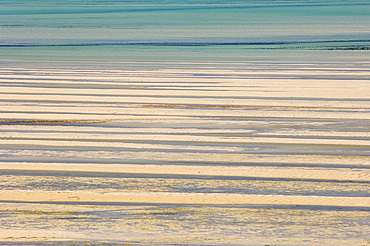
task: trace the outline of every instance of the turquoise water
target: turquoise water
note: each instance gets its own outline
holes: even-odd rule
[[[86,61],[135,61],[159,59],[164,61],[173,60],[244,60],[251,56],[264,56],[269,53],[307,50],[361,50],[368,49],[370,45],[370,3],[366,1],[273,1],[269,0],[259,1],[243,1],[239,0],[225,1],[181,1],[177,0],[165,1],[150,0],[146,1],[134,1],[118,0],[112,1],[86,0],[49,1],[23,0],[2,0],[0,4],[0,54],[3,61]]]

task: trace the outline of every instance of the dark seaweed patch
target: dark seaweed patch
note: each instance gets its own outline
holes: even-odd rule
[[[9,120],[5,119],[1,120],[0,121],[0,125],[55,125],[72,126],[84,124],[95,124],[104,123],[108,121],[88,120]]]

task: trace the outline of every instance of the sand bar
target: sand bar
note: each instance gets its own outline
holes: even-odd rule
[[[20,171],[24,170],[31,171],[83,172],[112,173],[154,174],[177,175],[192,175],[215,176],[225,177],[229,176],[234,177],[272,178],[291,179],[307,179],[324,180],[370,182],[370,172],[366,170],[360,170],[345,168],[340,169],[291,167],[244,167],[238,166],[234,167],[220,166],[198,166],[176,165],[149,165],[121,164],[78,164],[32,163],[0,163],[0,170],[16,170]]]
[[[301,205],[324,206],[341,206],[370,207],[370,197],[341,197],[319,196],[291,196],[269,195],[252,195],[204,193],[164,193],[160,192],[146,193],[106,193],[102,194],[97,193],[77,192],[53,191],[31,191],[15,190],[7,191],[0,191],[0,201],[16,201],[39,202],[100,202],[107,203],[111,202],[120,203],[154,203],[167,204],[202,204],[225,205],[239,204],[252,205]]]

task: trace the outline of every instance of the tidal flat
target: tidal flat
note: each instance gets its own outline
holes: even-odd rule
[[[129,71],[78,71],[66,69],[23,70],[22,81],[33,81],[20,84],[12,82],[18,71],[2,68],[2,88],[1,153],[1,243],[8,245],[86,245],[90,244],[135,245],[259,245],[269,243],[279,245],[341,245],[345,244],[364,245],[367,241],[370,201],[368,195],[369,181],[369,111],[364,90],[370,72],[364,62],[362,71],[345,69],[349,64],[337,64],[338,75],[323,79],[324,83],[318,83],[316,79],[296,79],[304,66],[293,68],[288,63],[285,69],[273,71],[275,75],[289,74],[292,78],[264,78],[263,69],[271,70],[274,65],[268,63],[256,68],[262,78],[250,78],[249,69],[244,70],[239,67],[235,72],[225,71],[217,65],[213,68],[214,74],[199,75],[198,64],[186,69],[147,70]],[[67,81],[80,80],[88,76],[90,81],[79,87],[64,86]],[[357,79],[348,88],[341,76],[350,76]],[[137,84],[138,78],[156,82],[140,83],[141,89],[131,87],[129,83]],[[109,80],[120,87],[115,89],[104,89],[104,85]],[[336,88],[344,88],[343,100],[336,95]],[[103,89],[90,89],[89,83],[99,86]],[[311,75],[316,77],[316,71],[311,64]]]
[[[0,3],[0,157],[0,245],[126,245],[188,245],[199,246],[218,245],[368,245],[370,241],[370,147],[370,34],[365,27],[370,26],[370,4],[366,1],[357,0],[344,3],[339,1],[207,1],[150,0],[137,2],[122,0],[107,1],[93,0],[41,1],[5,0]]]

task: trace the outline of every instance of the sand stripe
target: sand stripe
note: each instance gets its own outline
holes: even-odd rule
[[[136,95],[134,96],[130,96],[126,103],[125,107],[148,108],[170,108],[193,109],[201,109],[246,110],[266,110],[270,109],[279,110],[294,110],[317,111],[323,110],[330,111],[348,111],[353,110],[366,112],[370,110],[369,101],[365,100],[361,101],[346,101],[348,102],[333,100],[334,101],[314,100],[282,100],[278,98],[274,100],[248,98],[242,99],[230,97],[223,99],[217,99],[211,98],[207,101],[200,97],[195,97],[190,99],[185,97],[181,97],[174,99],[167,98],[167,96],[158,96],[152,101],[153,97]],[[43,113],[41,112],[84,113],[90,113],[92,112],[99,113],[99,109],[76,104],[74,107],[67,107],[63,105],[58,105],[58,108],[42,105],[27,105],[29,111]],[[21,111],[19,107],[21,103],[14,102],[1,110],[4,112],[14,112]],[[113,108],[106,107],[107,113],[116,113],[121,108],[117,107]],[[109,98],[109,96],[101,95],[94,95],[97,97]],[[201,99],[204,104],[200,105],[195,103]],[[28,94],[22,92],[23,98],[27,98]],[[41,94],[38,98],[46,98],[46,96]],[[81,96],[87,96],[92,97],[92,95],[78,95]],[[157,102],[159,104],[153,104],[153,102]],[[32,94],[33,97],[38,94]],[[141,101],[137,101],[139,97]],[[14,95],[12,94],[4,94],[7,95]],[[164,103],[164,98],[167,103]]]
[[[370,182],[370,170],[360,170],[345,168],[340,169],[296,167],[250,167],[236,166],[232,167],[222,166],[200,166],[178,165],[159,165],[115,164],[82,164],[70,163],[66,164],[48,163],[8,163],[0,162],[0,170],[16,170],[20,171],[24,170],[33,171],[43,171],[74,172],[123,173],[146,174],[181,175],[212,176],[229,177],[227,176],[236,177],[271,178],[294,179],[326,180],[339,181],[363,181]]]
[[[47,149],[37,148],[34,145],[29,148],[12,149],[8,147],[7,149],[0,149],[5,161],[7,155],[14,155],[15,160],[24,156],[32,159],[27,159],[28,162],[35,158],[42,158],[46,156],[49,163],[51,155],[57,158],[75,158],[78,164],[82,158],[84,160],[91,158],[104,162],[112,160],[118,160],[127,162],[131,160],[140,161],[146,160],[145,163],[150,162],[179,163],[183,164],[188,162],[195,163],[215,163],[221,165],[233,164],[237,165],[245,163],[250,164],[268,164],[272,163],[284,165],[284,164],[307,165],[332,165],[361,166],[365,167],[370,165],[370,156],[348,155],[324,154],[311,153],[305,154],[289,154],[285,153],[269,154],[256,153],[252,154],[242,153],[212,153],[200,152],[200,153],[181,151],[182,152],[170,151],[149,151],[141,150],[139,156],[137,151],[124,150],[118,153],[114,151],[90,149],[91,151],[86,150],[82,151],[78,149],[74,150],[68,149],[68,151],[61,149],[47,147]]]
[[[0,131],[0,138],[5,139],[0,141],[0,145],[4,142],[10,144],[26,144],[27,141],[37,144],[42,144],[43,141],[49,142],[50,140],[61,141],[66,140],[71,141],[71,146],[75,146],[77,141],[85,141],[98,142],[96,146],[106,146],[102,143],[110,143],[114,141],[121,141],[119,142],[132,141],[136,142],[141,141],[170,142],[174,143],[179,142],[207,143],[222,144],[279,144],[298,144],[321,145],[340,145],[363,146],[370,146],[370,140],[363,140],[357,139],[353,140],[349,139],[309,139],[302,137],[298,138],[286,137],[260,137],[256,136],[246,137],[228,137],[206,136],[180,135],[144,134],[128,134],[100,135],[92,133],[86,134],[80,133],[77,137],[75,134],[63,133],[8,133],[10,132],[2,133]]]
[[[154,104],[165,103],[170,105],[175,104],[182,105],[185,100],[187,104],[196,106],[199,105],[199,98],[173,98],[169,97],[163,100],[163,98],[149,97],[137,95],[127,97],[114,95],[110,96],[106,96],[97,94],[87,95],[67,95],[53,94],[43,95],[25,94],[21,93],[17,94],[12,94],[0,93],[1,100],[14,100],[15,102],[19,100],[37,101],[44,102],[59,102],[57,101],[74,102],[99,103],[122,103],[131,104],[135,103],[148,104]],[[318,106],[316,102],[313,106],[311,101],[308,100],[306,104],[300,103],[296,103],[299,105],[295,105],[292,103],[285,103],[285,105],[278,104],[275,106],[272,99],[269,100],[270,104],[264,103],[255,99],[235,99],[231,97],[230,98],[208,99],[206,97],[210,93],[202,92],[205,98],[201,98],[201,104],[208,105],[225,105],[244,106],[247,110],[249,105],[250,107],[257,106],[272,106],[270,107],[286,106],[313,107]],[[278,92],[272,93],[271,97],[285,97]],[[265,92],[260,92],[261,95],[267,96]],[[364,93],[363,90],[353,93]],[[248,94],[249,97],[257,96]],[[340,106],[344,107],[345,106],[342,102]],[[332,103],[331,107],[336,107]]]
[[[319,196],[296,196],[274,195],[253,195],[231,194],[207,193],[176,193],[156,192],[134,193],[125,193],[121,192],[111,193],[97,193],[54,191],[40,191],[4,190],[0,192],[0,201],[17,201],[40,202],[100,202],[107,203],[111,202],[128,203],[175,204],[203,204],[226,205],[243,205],[300,205],[323,206],[333,206],[370,207],[370,197],[341,197]]]
[[[210,109],[199,110],[201,109],[171,108],[160,107],[158,108],[126,108],[120,115],[113,114],[109,115],[89,114],[62,114],[52,113],[46,114],[20,113],[2,113],[2,119],[17,119],[22,120],[26,119],[43,120],[48,120],[52,119],[59,120],[104,120],[108,121],[117,120],[142,119],[150,118],[155,119],[165,119],[169,117],[176,118],[189,119],[204,118],[206,119],[220,117],[227,119],[235,119],[237,120],[243,117],[247,120],[247,119],[255,117],[280,118],[305,119],[309,120],[326,119],[341,119],[364,120],[368,120],[368,114],[365,112],[326,112],[281,110],[277,111],[273,110],[262,110],[258,111],[252,110],[231,110],[227,111]],[[21,99],[30,103],[39,103],[40,99],[35,101]],[[58,103],[58,102],[40,100],[45,103]],[[66,104],[71,104],[74,102],[72,101]]]
[[[0,133],[3,137],[14,134],[21,134],[25,136],[29,134],[40,133],[53,133],[57,134],[62,133],[68,134],[72,133],[81,135],[82,136],[86,135],[101,134],[108,136],[125,133],[130,134],[136,133],[143,134],[179,135],[219,135],[223,136],[232,135],[235,137],[242,136],[270,136],[293,137],[307,137],[350,138],[370,138],[370,132],[361,132],[351,131],[347,132],[343,131],[330,132],[319,130],[310,130],[312,129],[302,130],[296,129],[290,131],[286,130],[277,130],[271,133],[269,132],[259,132],[253,129],[237,129],[229,128],[231,129],[222,128],[224,129],[214,128],[202,129],[189,127],[185,128],[153,127],[131,127],[123,128],[113,127],[109,128],[99,127],[94,127],[93,132],[91,127],[85,127],[80,125],[78,128],[71,128],[63,126],[58,126],[54,124],[53,126],[43,125],[42,128],[37,128],[33,125],[26,125],[37,123],[32,121],[23,120],[19,121],[6,120],[0,121],[2,130],[4,131]],[[263,125],[264,121],[251,121],[249,124],[260,124],[260,129],[263,129]],[[265,124],[265,128],[268,129],[272,126]],[[20,129],[19,125],[23,125]]]

